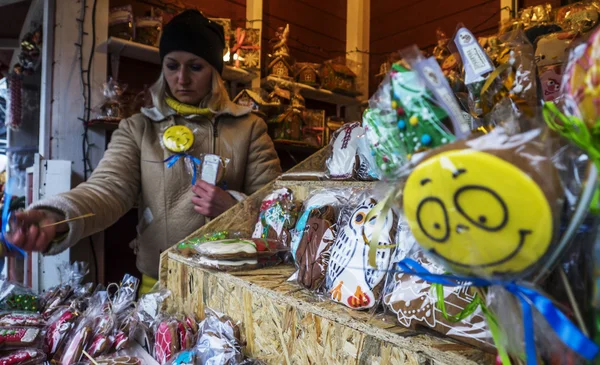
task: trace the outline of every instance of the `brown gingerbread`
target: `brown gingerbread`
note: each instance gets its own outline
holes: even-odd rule
[[[335,221],[335,211],[333,207],[329,206],[324,206],[311,212],[303,233],[300,243],[296,252],[296,258],[299,269],[298,280],[299,284],[311,290],[315,290],[321,287],[324,282],[329,259],[329,249],[334,242],[336,234]]]

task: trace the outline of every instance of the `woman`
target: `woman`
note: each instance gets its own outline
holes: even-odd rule
[[[252,194],[280,174],[281,168],[265,123],[246,109],[231,102],[220,76],[223,66],[224,35],[222,26],[205,18],[199,11],[188,10],[175,17],[164,29],[159,46],[162,63],[162,74],[151,90],[153,107],[122,121],[100,163],[88,181],[69,192],[34,204],[29,211],[16,215],[22,227],[9,238],[12,243],[28,251],[39,251],[50,255],[59,253],[83,238],[110,227],[139,201],[139,214],[138,237],[136,243],[137,267],[145,276],[143,282],[149,286],[158,276],[159,257],[161,253],[205,224],[207,218],[216,217],[244,198],[244,194]],[[174,125],[187,127],[194,133],[193,146],[185,152],[195,157],[208,153],[230,159],[225,171],[226,190],[197,179],[196,185],[191,186],[192,177],[184,159],[177,160],[171,167],[162,162],[180,151],[168,151],[161,142],[165,131]],[[95,217],[55,227],[39,228],[43,225],[86,214],[95,212]]]

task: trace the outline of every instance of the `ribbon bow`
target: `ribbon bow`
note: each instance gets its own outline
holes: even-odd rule
[[[237,54],[237,57],[235,59],[235,67],[240,68],[240,56],[241,58],[240,50],[244,49],[247,50],[259,50],[261,46],[255,45],[243,45],[246,37],[246,31],[241,28],[236,28],[236,43],[231,50],[231,54]]]
[[[192,164],[192,185],[195,185],[197,180],[197,171],[202,162],[201,160],[197,158],[186,153],[177,153],[162,161],[167,164],[167,168],[171,168],[174,164],[182,158],[186,158],[190,160]]]
[[[413,259],[405,258],[397,264],[400,272],[418,276],[430,283],[453,287],[467,285],[479,287],[488,287],[494,285],[501,286],[516,297],[521,304],[524,327],[525,349],[528,364],[537,365],[537,356],[535,344],[533,308],[537,309],[545,318],[562,342],[585,359],[591,361],[598,355],[599,349],[598,345],[584,335],[548,298],[536,291],[512,281],[489,280],[477,278],[435,274],[430,272]]]
[[[2,271],[4,267],[5,263],[5,257],[8,256],[13,256],[17,255],[23,257],[26,255],[25,251],[18,247],[10,243],[7,238],[7,228],[9,224],[10,216],[10,206],[12,199],[12,193],[14,186],[15,182],[14,178],[10,178],[5,187],[4,204],[2,210],[2,226],[0,232],[0,238],[4,245],[6,249],[6,253],[4,257],[0,258],[0,271]]]

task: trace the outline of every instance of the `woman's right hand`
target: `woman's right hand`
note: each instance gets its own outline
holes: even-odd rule
[[[8,238],[9,242],[19,247],[28,252],[45,252],[58,233],[62,233],[67,232],[68,228],[66,224],[55,226],[41,227],[55,223],[65,219],[58,214],[43,210],[30,210],[21,212],[15,214],[16,224],[11,225],[16,230],[8,234]]]

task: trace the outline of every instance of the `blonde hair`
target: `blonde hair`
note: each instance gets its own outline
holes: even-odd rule
[[[221,76],[214,67],[209,66],[212,74],[211,91],[200,103],[198,107],[205,108],[209,108],[213,113],[217,113],[223,110],[223,109],[230,100],[228,92]],[[164,115],[167,115],[169,108],[166,103],[165,100],[168,90],[168,85],[161,70],[161,73],[157,81],[150,87],[150,91],[153,105]]]

